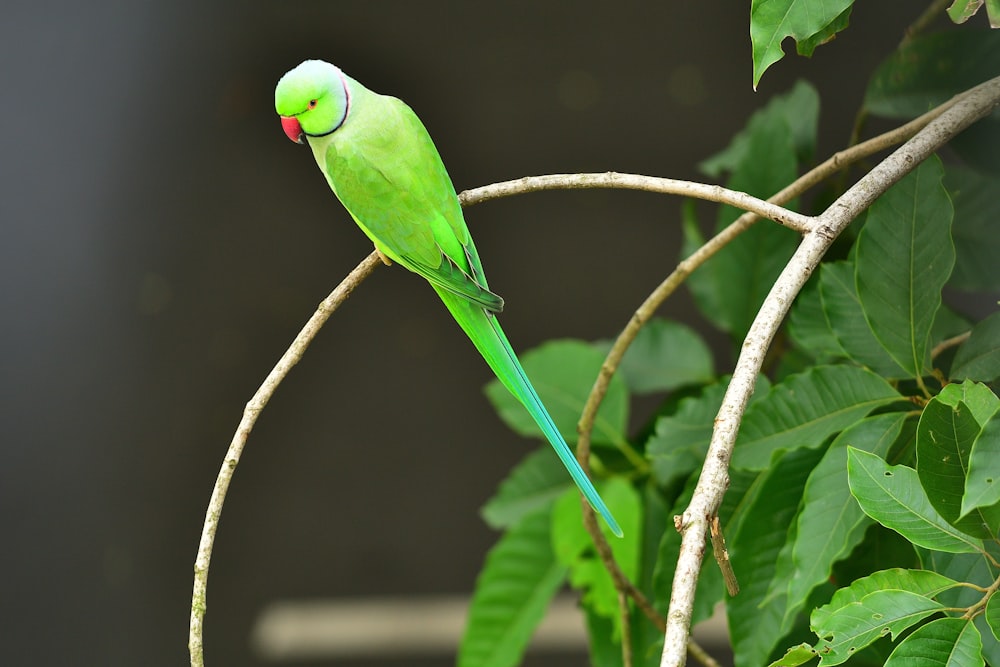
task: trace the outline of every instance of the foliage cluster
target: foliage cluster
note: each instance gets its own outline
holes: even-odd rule
[[[1000,397],[1000,311],[978,320],[947,305],[949,294],[1000,291],[1000,114],[994,113],[953,140],[946,159],[931,157],[881,196],[833,247],[791,309],[742,422],[731,466],[730,487],[718,515],[741,591],[729,598],[717,565],[708,557],[699,581],[694,621],[704,619],[724,599],[736,665],[861,664],[1000,665]],[[677,322],[655,318],[641,331],[611,382],[592,431],[592,470],[600,491],[625,531],[623,540],[607,536],[621,572],[665,615],[681,538],[672,525],[692,496],[727,381],[701,334]],[[459,657],[462,667],[515,665],[553,596],[565,583],[580,591],[594,665],[621,666],[624,654],[636,664],[659,664],[662,630],[631,602],[622,613],[622,595],[582,525],[579,495],[550,448],[544,444],[517,465],[482,511],[485,521],[504,532],[483,565]],[[910,37],[871,75],[860,117],[912,118],[1000,72],[1000,34],[965,27]],[[812,85],[800,83],[756,112],[729,147],[700,166],[710,178],[726,176],[728,187],[766,198],[796,179],[815,159],[821,100]],[[796,232],[760,221],[693,273],[687,283],[702,314],[739,348],[761,303],[798,243]],[[576,442],[578,420],[611,343],[559,340],[522,355],[523,364],[569,444]],[[755,83],[781,55],[780,41],[791,35],[804,55],[847,26],[852,3],[788,2],[754,2],[751,18]],[[532,419],[496,381],[485,390],[501,418],[520,435],[541,437]],[[628,431],[631,402],[640,396],[660,398],[656,411],[638,430]],[[685,256],[703,242],[698,222],[687,205],[683,212]],[[954,19],[967,18],[982,4],[967,0],[949,10]],[[805,205],[830,201],[844,186],[839,181]],[[720,230],[741,213],[721,206],[716,222]],[[992,20],[1000,23],[997,3],[986,3]]]

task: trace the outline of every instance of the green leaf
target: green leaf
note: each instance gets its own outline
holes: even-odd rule
[[[953,96],[995,76],[1000,69],[1000,35],[994,31],[964,29],[925,35],[909,41],[894,52],[875,72],[866,91],[865,106],[873,114],[893,118],[913,118],[948,100]],[[948,143],[972,166],[991,171],[1000,170],[1000,153],[995,148],[1000,143],[1000,112],[995,110],[991,115],[978,122]]]
[[[972,330],[970,337],[958,350],[952,365],[950,377],[954,379],[968,379],[988,382],[1000,377],[1000,312],[996,312],[977,324]]]
[[[799,163],[811,161],[815,152],[817,138],[819,109],[820,102],[818,93],[813,86],[806,81],[800,79],[789,92],[772,97],[765,107],[753,113],[746,127],[734,136],[727,148],[700,163],[698,169],[712,178],[719,178],[726,172],[733,172],[750,158],[752,133],[762,124],[767,123],[766,119],[759,119],[760,116],[774,116],[784,120],[791,133],[793,145]]]
[[[652,463],[654,477],[661,486],[667,486],[676,478],[685,476],[701,466],[710,441],[714,423],[730,379],[726,377],[714,384],[705,387],[699,395],[681,399],[677,411],[672,415],[657,419],[654,433],[647,443],[647,455]],[[770,384],[765,375],[759,375],[750,406],[770,391]]]
[[[590,344],[575,340],[562,340],[549,342],[520,356],[522,365],[556,425],[568,443],[573,444],[577,439],[576,426],[604,359],[604,354]],[[593,444],[616,445],[624,442],[628,415],[628,393],[623,380],[617,376],[613,376],[596,418],[592,438]],[[486,385],[486,394],[501,418],[512,430],[524,436],[542,438],[542,433],[526,409],[497,379]]]
[[[986,510],[978,510],[960,520],[962,500],[964,494],[972,447],[982,428],[976,414],[981,412],[983,421],[996,410],[1000,400],[986,387],[968,381],[962,385],[954,384],[946,386],[938,396],[930,400],[923,410],[917,429],[917,470],[920,482],[933,506],[942,517],[964,532],[983,539],[991,538],[1000,520],[1000,514]]]
[[[816,658],[817,654],[815,649],[807,643],[803,643],[796,646],[789,648],[781,658],[771,663],[768,667],[798,667]]]
[[[1000,236],[996,229],[996,222],[1000,217],[1000,199],[995,195],[1000,189],[1000,177],[994,174],[989,175],[956,165],[947,165],[944,182],[954,205],[954,217],[952,233],[956,249],[956,264],[948,285],[958,289],[980,291],[1000,290],[1000,272],[996,271],[995,260],[1000,254]]]
[[[756,224],[731,241],[689,277],[688,283],[700,311],[722,330],[730,333],[734,339],[742,341],[759,307],[797,245],[800,237],[790,230],[774,224]],[[796,153],[791,127],[779,111],[755,115],[747,127],[748,137],[744,158],[734,169],[727,187],[758,196],[768,197],[792,181],[796,175]],[[721,206],[716,229],[722,229],[737,219],[742,212],[729,206]],[[693,238],[688,237],[685,249],[690,252]],[[691,233],[691,224],[684,228]]]
[[[976,13],[983,4],[983,0],[954,0],[947,10],[950,19],[956,24],[960,24],[964,23]]]
[[[930,371],[930,332],[941,301],[941,290],[951,274],[956,256],[950,234],[953,210],[947,193],[942,184],[943,170],[937,156],[924,162],[875,201],[869,209],[866,221],[857,241],[856,256],[856,287],[865,316],[875,336],[893,359],[913,377],[923,376]]]
[[[763,474],[758,483],[760,488],[734,531],[727,536],[733,568],[740,585],[740,594],[726,600],[728,619],[735,664],[764,664],[783,636],[782,628],[785,611],[785,597],[773,599],[762,605],[776,573],[776,564],[794,523],[803,489],[809,474],[823,454],[819,450],[799,449],[787,453]]]
[[[497,492],[481,509],[482,518],[491,527],[497,529],[504,528],[516,523],[525,516],[541,509],[547,508],[564,492],[573,485],[562,464],[550,446],[545,445],[526,456],[501,483]]]
[[[851,491],[866,514],[888,528],[896,531],[915,544],[926,548],[957,553],[981,551],[982,542],[962,532],[950,525],[932,506],[919,482],[916,471],[905,466],[889,466],[881,457],[849,447],[848,452],[848,474]]]
[[[935,597],[941,593],[959,585],[955,580],[933,571],[896,568],[878,571],[854,581],[851,585],[837,590],[832,597],[830,603],[814,610],[810,618],[810,624],[815,631],[827,625],[831,617],[842,612],[845,607],[860,601],[872,593],[883,590],[899,590],[926,597]]]
[[[961,516],[966,515],[975,508],[990,507],[1000,502],[1000,482],[997,463],[1000,459],[1000,413],[995,413],[984,426],[973,444],[969,460],[969,465],[965,488],[961,503]],[[996,523],[991,526],[996,529]]]
[[[941,618],[930,622],[920,627],[900,642],[886,662],[884,667],[982,667],[985,663],[981,654],[982,644],[980,634],[971,621],[960,618]]]
[[[990,597],[986,607],[985,614],[986,620],[995,639],[1000,640],[1000,596],[995,594]]]
[[[866,370],[849,366],[820,366],[787,378],[747,410],[736,443],[733,456],[733,466],[737,468],[762,469],[767,466],[775,452],[803,447],[817,447],[831,435],[856,422],[877,407],[899,400],[900,396],[884,379]]]
[[[836,0],[819,4],[805,0],[753,0],[751,4],[751,15],[750,28],[753,62],[753,84],[755,90],[765,70],[783,57],[782,41],[789,36],[800,42],[808,40],[818,33],[823,33],[828,40],[827,27],[838,20],[846,9],[851,6],[853,0]]]
[[[795,538],[791,551],[790,573],[783,577],[776,576],[769,597],[779,591],[785,592],[788,598],[785,620],[786,625],[790,623],[791,617],[802,609],[814,589],[828,580],[835,562],[848,556],[861,541],[871,521],[861,510],[849,491],[847,476],[847,447],[851,446],[884,457],[900,434],[906,415],[902,413],[888,413],[866,418],[847,428],[835,439],[823,457],[810,474],[803,493]]]
[[[827,43],[835,38],[836,34],[848,27],[851,13],[853,5],[846,8],[843,12],[823,29],[805,40],[797,41],[796,48],[798,54],[805,57],[811,57],[816,47]]]
[[[865,106],[871,113],[892,118],[910,118],[915,117],[946,101],[956,94],[994,77],[1000,69],[1000,35],[984,30],[963,30],[942,32],[920,36],[906,42],[878,67],[869,84],[864,101]]]
[[[820,293],[824,315],[841,347],[849,358],[880,375],[890,378],[902,378],[907,374],[877,341],[864,315],[855,285],[855,266],[853,261],[840,261],[829,263],[823,263],[820,268]]]
[[[569,568],[569,580],[573,587],[584,591],[583,601],[594,612],[613,620],[616,633],[620,631],[620,620],[618,594],[610,575],[599,558],[593,552],[593,543],[583,524],[581,501],[578,491],[572,489],[563,495],[555,504],[552,516],[552,548],[558,561]],[[636,490],[625,479],[613,478],[601,486],[600,491],[612,512],[618,517],[625,535],[622,539],[614,537],[602,522],[602,527],[616,561],[628,580],[635,581],[638,575],[642,533],[642,502]]]
[[[490,551],[478,578],[469,613],[468,624],[459,647],[457,663],[460,667],[512,667],[520,662],[529,641],[553,597],[565,580],[567,568],[555,560],[551,546],[549,512],[539,512],[524,519],[510,528]]]
[[[700,335],[686,325],[660,318],[652,318],[640,331],[624,355],[619,369],[632,393],[638,395],[670,390],[687,385],[700,384],[710,381],[714,376],[714,363],[711,351]],[[607,355],[614,341],[596,341],[595,346]]]
[[[856,652],[883,636],[890,634],[894,638],[911,626],[943,608],[940,604],[922,595],[907,590],[878,590],[835,611],[825,621],[823,626],[813,628],[821,639],[815,648],[820,657],[820,667],[840,664],[847,660]]]
[[[795,346],[804,351],[811,357],[820,363],[848,356],[836,336],[824,310],[824,304],[820,293],[819,272],[805,286],[791,308],[788,323],[788,333]],[[857,310],[860,316],[860,305]],[[850,268],[851,276],[854,268]]]

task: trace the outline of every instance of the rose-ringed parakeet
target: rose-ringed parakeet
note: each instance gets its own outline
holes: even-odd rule
[[[620,528],[567,445],[532,386],[495,316],[503,309],[503,299],[489,289],[476,248],[468,230],[456,192],[430,136],[414,112],[399,99],[374,93],[329,63],[309,59],[282,76],[275,90],[275,107],[287,136],[297,143],[307,143],[332,190],[386,261],[398,264],[427,279],[503,385],[525,406],[557,453],[584,496],[618,536]]]

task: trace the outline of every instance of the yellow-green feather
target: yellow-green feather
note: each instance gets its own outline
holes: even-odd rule
[[[327,87],[343,86],[332,91],[316,89],[312,81],[299,81],[294,69],[279,82],[275,105],[279,112],[298,115],[320,167],[338,198],[380,251],[390,259],[427,279],[500,381],[525,406],[548,439],[583,494],[618,536],[622,532],[556,427],[521,366],[495,316],[503,307],[503,299],[490,291],[474,244],[468,231],[454,187],[426,129],[411,109],[397,98],[376,94],[328,64],[310,61],[301,65],[303,77],[324,79]],[[345,121],[332,133],[312,119],[340,117],[322,106],[327,99],[348,106]],[[307,104],[315,98],[319,103],[314,110]]]

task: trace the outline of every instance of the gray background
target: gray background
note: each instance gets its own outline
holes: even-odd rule
[[[0,634],[4,665],[184,665],[191,572],[207,496],[244,404],[321,298],[371,249],[328,190],[308,151],[287,141],[273,112],[273,85],[282,73],[308,56],[332,60],[369,87],[407,99],[428,126],[459,190],[528,174],[612,170],[697,179],[696,163],[724,146],[750,113],[805,72],[823,95],[821,155],[844,145],[870,69],[891,48],[922,5],[859,2],[850,29],[810,61],[791,56],[767,74],[758,93],[751,90],[747,3],[639,2],[571,3],[260,2],[204,4],[177,2],[7,2],[0,22],[0,230],[1,349],[0,516],[3,528]],[[534,446],[502,427],[480,392],[490,374],[425,283],[399,269],[379,269],[332,320],[266,410],[251,439],[228,500],[212,566],[206,644],[209,665],[255,665],[249,632],[261,608],[272,600],[469,592],[485,551],[497,537],[478,518],[478,509],[512,465]],[[508,301],[503,324],[518,350],[555,337],[612,337],[678,258],[678,200],[628,192],[539,193],[475,207],[467,215],[492,284]],[[681,294],[662,313],[691,323],[721,343]],[[446,655],[416,664],[450,664]]]

